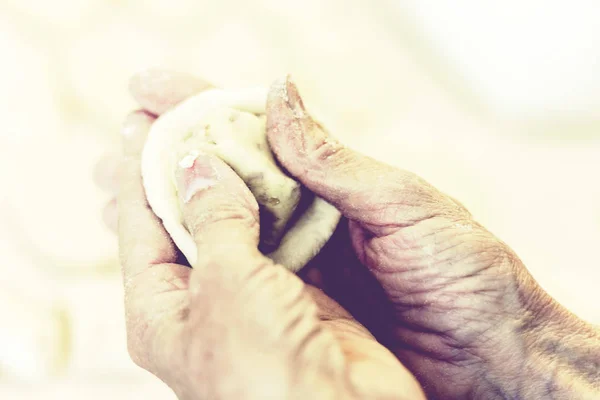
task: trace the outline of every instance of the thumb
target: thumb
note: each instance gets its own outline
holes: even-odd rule
[[[180,350],[190,362],[185,367],[196,384],[200,384],[200,398],[246,398],[249,392],[256,399],[308,398],[318,392],[324,398],[363,398],[363,393],[372,395],[378,391],[403,392],[420,392],[414,380],[389,351],[380,345],[369,332],[338,304],[320,291],[304,284],[299,277],[260,254],[257,248],[259,238],[258,207],[251,193],[240,178],[223,162],[214,156],[200,155],[177,171],[177,182],[184,221],[198,246],[198,258],[189,281],[189,302]],[[369,384],[382,379],[395,383],[390,385]]]
[[[226,164],[214,155],[202,154],[189,154],[178,165],[176,173],[177,188],[183,222],[195,241],[198,251],[198,257],[208,252],[221,254],[236,249],[249,251],[257,248],[259,237],[259,211],[257,202],[248,188],[238,175]]]
[[[259,231],[259,208],[251,192],[237,174],[220,159],[212,155],[200,154],[192,162],[180,163],[176,175],[177,186],[183,221],[197,245],[198,253],[190,281],[190,317],[204,318],[208,308],[218,307],[220,323],[225,319],[232,319],[231,326],[236,326],[235,320],[244,319],[244,326],[249,327],[260,321],[257,327],[263,336],[266,329],[273,329],[273,319],[283,326],[289,316],[298,317],[297,311],[281,307],[280,301],[288,305],[298,302],[303,313],[311,322],[307,325],[313,325],[315,308],[305,293],[303,282],[284,268],[274,264],[258,251]],[[243,309],[243,316],[237,309]]]
[[[317,122],[307,112],[295,84],[288,77],[273,84],[269,93],[267,104],[267,133],[270,145],[278,159],[287,170],[313,192],[337,207],[345,217],[360,223],[377,235],[382,227],[391,228],[410,225],[445,213],[452,209],[457,210],[457,204],[416,175],[380,162],[346,147],[334,138]]]
[[[188,346],[186,358],[195,362],[188,366],[193,377],[203,377],[203,398],[240,397],[242,392],[257,394],[251,398],[291,398],[289,390],[295,390],[292,383],[294,377],[313,371],[318,372],[308,385],[324,386],[315,381],[331,379],[323,371],[343,361],[341,350],[334,345],[334,335],[319,326],[318,309],[310,293],[298,277],[259,253],[257,246],[259,239],[259,209],[254,197],[241,179],[222,161],[211,155],[202,154],[177,169],[176,178],[183,220],[198,246],[198,256],[189,283],[189,309],[184,341]],[[248,373],[259,367],[260,374]]]

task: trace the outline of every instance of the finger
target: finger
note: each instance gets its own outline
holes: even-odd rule
[[[115,197],[109,203],[107,203],[103,210],[102,214],[102,218],[103,222],[110,231],[117,234],[118,228],[118,217],[117,202]]]
[[[99,188],[111,194],[117,194],[119,185],[118,180],[119,165],[121,160],[121,156],[116,154],[106,154],[99,160],[94,169],[93,175],[94,181]]]
[[[254,197],[248,188],[238,175],[226,164],[215,156],[206,154],[198,154],[193,159],[185,158],[187,164],[182,163],[177,167],[176,176],[179,200],[181,205],[184,224],[193,237],[198,249],[198,256],[207,252],[213,253],[229,251],[231,246],[253,249],[257,248],[259,237],[259,222],[258,205]]]
[[[410,225],[457,208],[456,204],[450,201],[442,194],[415,174],[392,167],[356,152],[344,146],[327,132],[308,113],[295,85],[289,78],[276,82],[271,88],[267,103],[267,131],[269,142],[278,159],[288,171],[311,190],[337,207],[348,218],[370,226],[374,232],[381,226],[393,227]]]
[[[140,155],[146,136],[155,118],[146,113],[138,111],[129,115],[124,124],[123,131],[123,148],[125,155],[121,168],[121,179],[118,199],[119,243],[122,266],[126,278],[134,275],[154,264],[175,262],[176,258],[175,248],[161,222],[152,211],[146,200],[144,188],[142,183]]]
[[[258,206],[250,191],[239,177],[223,162],[214,156],[202,154],[177,169],[176,179],[184,223],[192,235],[198,247],[198,255],[190,281],[190,309],[187,329],[183,341],[190,343],[189,358],[199,361],[191,366],[191,374],[205,377],[205,391],[201,397],[212,398],[222,397],[222,382],[237,382],[251,385],[243,390],[254,393],[262,393],[274,376],[279,376],[295,362],[291,357],[309,337],[311,352],[331,351],[332,335],[319,328],[315,305],[299,278],[283,268],[272,263],[258,252],[259,229]],[[261,375],[250,383],[244,378],[253,364],[261,366]],[[265,397],[284,398],[288,396],[282,392],[277,392]],[[207,353],[210,353],[210,363],[204,362]],[[215,353],[215,348],[224,350]],[[276,346],[277,352],[271,350]]]
[[[129,88],[132,95],[142,108],[156,115],[160,115],[183,100],[195,94],[212,87],[210,83],[185,73],[156,69],[151,69],[133,76],[130,82]]]
[[[133,360],[142,367],[155,372],[169,359],[169,344],[180,328],[187,304],[186,298],[190,269],[182,265],[175,264],[177,252],[161,222],[152,211],[146,200],[141,174],[140,155],[146,135],[155,118],[144,112],[139,111],[128,115],[123,128],[123,148],[125,155],[121,168],[120,188],[117,200],[118,210],[118,226],[120,255],[125,285],[125,305],[127,329],[128,349]]]

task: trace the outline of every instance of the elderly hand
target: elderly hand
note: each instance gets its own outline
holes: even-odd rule
[[[337,207],[348,220],[347,235],[360,263],[352,262],[341,239],[336,237],[320,258],[330,261],[320,269],[319,281],[332,287],[331,293],[369,328],[378,333],[393,352],[419,379],[430,398],[562,398],[586,398],[599,395],[600,375],[600,337],[597,331],[563,309],[540,288],[511,249],[476,222],[461,204],[440,192],[414,174],[384,164],[344,147],[309,116],[294,84],[288,81],[284,97],[272,91],[267,108],[269,143],[283,166],[308,188]],[[361,302],[364,296],[372,300],[367,310]]]
[[[289,80],[282,95],[281,88],[272,92],[267,105],[269,143],[280,162],[296,179],[338,208],[346,219],[322,253],[301,274],[307,281],[316,283],[346,308],[401,360],[418,378],[430,398],[592,398],[598,389],[600,350],[599,333],[560,307],[539,287],[510,248],[474,221],[464,207],[411,173],[388,166],[350,150],[331,137],[306,111],[296,88]],[[183,394],[190,386],[204,390],[240,390],[234,393],[265,393],[261,383],[277,370],[276,361],[286,360],[287,370],[302,378],[294,379],[308,394],[321,386],[367,398],[382,396],[419,398],[420,392],[410,377],[338,303],[262,258],[256,251],[257,230],[255,202],[232,172],[216,159],[206,159],[196,168],[228,171],[221,182],[198,194],[186,210],[186,220],[193,229],[206,267],[192,271],[173,263],[176,253],[159,223],[145,204],[136,158],[129,157],[120,195],[121,247],[128,291],[129,335],[133,357]],[[139,103],[149,112],[157,115],[207,84],[181,75],[154,73],[134,80],[133,91]],[[323,358],[324,350],[302,354],[312,360],[297,362],[272,349],[271,336],[278,343],[277,348],[295,348],[295,337],[313,337],[293,332],[306,320],[331,339],[321,339],[333,353]],[[316,373],[318,369],[351,371],[357,356],[361,361],[361,379],[345,387],[335,373]],[[224,216],[202,216],[203,204],[213,201],[223,204]],[[132,118],[139,128],[147,129],[153,117],[137,113]],[[292,304],[297,315],[279,306],[288,294],[300,296]],[[239,365],[231,366],[226,356],[235,352]],[[236,327],[233,318],[240,318],[248,332]],[[235,240],[222,231],[240,232]],[[260,368],[251,364],[261,355]],[[247,387],[253,378],[259,386]],[[159,356],[163,348],[170,356]],[[140,147],[141,139],[132,140]]]
[[[184,219],[198,246],[198,262],[194,270],[178,263],[176,249],[146,202],[140,174],[140,154],[145,136],[155,118],[150,112],[157,114],[164,111],[165,99],[152,97],[154,92],[169,96],[169,105],[182,100],[189,92],[174,89],[172,78],[167,88],[162,87],[164,75],[142,77],[144,83],[134,87],[134,91],[147,110],[134,113],[128,117],[123,130],[125,141],[125,159],[122,165],[118,198],[120,251],[125,283],[129,351],[135,362],[163,380],[183,399],[327,399],[334,398],[415,399],[424,398],[418,383],[390,351],[378,343],[368,331],[335,302],[320,291],[303,283],[299,278],[282,267],[274,264],[257,250],[259,231],[257,202],[241,179],[223,162],[213,156],[199,156],[191,168],[178,170],[180,192],[187,192],[187,186],[194,187],[193,179],[211,180],[211,184],[195,193],[190,201],[183,204]],[[188,87],[203,87],[202,82],[179,80]]]

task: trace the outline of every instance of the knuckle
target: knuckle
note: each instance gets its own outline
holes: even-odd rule
[[[341,144],[335,140],[329,137],[325,137],[315,143],[310,153],[311,161],[317,162],[321,162],[329,160],[333,157],[338,155],[343,148]]]
[[[235,221],[248,228],[253,230],[258,228],[259,223],[255,215],[250,209],[239,204],[223,203],[216,207],[206,208],[204,211],[190,218],[186,218],[186,223],[189,230],[197,234],[201,234],[206,227],[217,225],[224,222]]]
[[[488,274],[486,271],[490,269],[494,271],[494,276],[502,277],[511,275],[513,267],[518,261],[518,259],[510,247],[498,239],[492,234],[480,225],[472,221],[464,223],[454,223],[452,231],[458,239],[460,244],[457,248],[448,250],[464,263],[470,266],[479,274]]]
[[[426,181],[414,173],[406,171],[400,171],[393,180],[390,190],[385,193],[378,194],[385,204],[388,204],[388,209],[384,208],[380,210],[386,219],[399,221],[403,224],[410,225],[435,218],[454,219],[470,219],[471,215],[463,205],[451,197],[443,193]]]

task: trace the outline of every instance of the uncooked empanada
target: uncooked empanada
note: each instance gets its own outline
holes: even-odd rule
[[[293,271],[299,270],[318,253],[333,233],[341,214],[326,201],[301,188],[300,184],[283,172],[276,163],[266,138],[266,108],[267,90],[261,89],[225,90],[212,89],[193,96],[159,117],[151,128],[142,154],[142,175],[148,201],[156,215],[162,219],[165,229],[193,267],[197,257],[197,250],[193,238],[184,226],[175,181],[175,172],[178,164],[184,167],[191,165],[200,152],[215,154],[229,165],[244,181],[259,203],[261,216],[261,247],[269,258]],[[311,203],[306,207],[298,207],[307,202]]]

